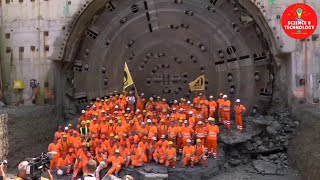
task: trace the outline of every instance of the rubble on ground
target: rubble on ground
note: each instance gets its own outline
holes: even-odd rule
[[[299,126],[299,122],[293,121],[288,112],[284,112],[280,113],[275,113],[271,116],[245,117],[245,132],[241,133],[234,130],[230,132],[223,129],[219,139],[225,144],[227,161],[224,166],[227,171],[232,167],[247,164],[251,162],[253,168],[249,171],[261,174],[272,175],[282,175],[288,173],[288,159],[286,153],[289,142],[293,135],[294,130]]]

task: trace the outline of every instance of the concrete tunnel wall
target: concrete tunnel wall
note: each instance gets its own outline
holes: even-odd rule
[[[32,1],[22,0],[14,0],[10,1],[2,0],[0,8],[1,24],[1,73],[2,85],[4,93],[4,100],[6,104],[13,104],[20,100],[20,92],[25,105],[32,104],[30,97],[32,93],[32,89],[29,85],[30,79],[36,79],[40,87],[40,95],[37,99],[36,105],[45,103],[44,99],[53,98],[50,94],[55,90],[55,80],[59,83],[59,77],[54,77],[55,69],[62,68],[51,60],[61,60],[70,54],[64,54],[67,38],[71,34],[72,24],[76,23],[76,18],[85,11],[91,1],[81,0],[38,0]],[[262,14],[265,22],[269,24],[269,30],[273,32],[273,37],[268,38],[275,40],[272,44],[276,62],[280,62],[282,65],[278,72],[278,85],[283,85],[283,88],[274,87],[275,89],[283,89],[289,87],[287,92],[289,103],[298,97],[303,97],[305,88],[300,82],[306,77],[307,102],[312,103],[314,99],[319,98],[320,90],[320,77],[319,73],[320,63],[319,64],[320,53],[318,49],[320,28],[318,27],[314,35],[305,41],[294,40],[288,37],[281,29],[281,14],[287,6],[293,3],[292,0],[280,0],[276,1],[258,0],[252,0],[252,2],[242,0],[238,1],[245,7],[254,5],[257,7],[248,9],[254,14]],[[13,80],[23,80],[25,83],[25,89],[21,92],[13,91]],[[320,2],[316,0],[309,0],[305,2],[313,7],[319,16],[320,14]],[[305,72],[305,62],[307,62],[308,72]],[[285,92],[281,92],[278,96],[279,98]],[[55,97],[57,101],[62,97]],[[315,107],[320,105],[314,103]],[[49,87],[44,87],[46,83]],[[293,1],[296,2],[304,2],[302,1]]]

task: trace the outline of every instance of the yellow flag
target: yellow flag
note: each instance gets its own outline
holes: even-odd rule
[[[205,89],[205,75],[203,74],[193,81],[189,83],[189,87],[191,91],[204,91]]]
[[[124,90],[131,85],[132,85],[134,84],[132,78],[131,74],[130,73],[129,69],[126,62],[125,61],[124,74],[124,79],[123,90]]]

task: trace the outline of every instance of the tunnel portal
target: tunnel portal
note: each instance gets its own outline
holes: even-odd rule
[[[189,92],[188,84],[202,74],[205,74],[206,95],[214,95],[215,99],[221,91],[226,94],[234,101],[238,97],[249,107],[257,106],[264,110],[271,101],[273,78],[273,57],[267,42],[263,36],[263,32],[250,13],[237,2],[224,0],[112,0],[102,4],[90,19],[90,23],[83,24],[84,32],[80,39],[76,55],[73,61],[73,75],[74,99],[77,105],[83,105],[98,97],[103,97],[116,90],[122,92],[124,62],[128,63],[136,88],[139,93],[145,92],[146,96],[159,95],[169,100],[193,97],[193,93]],[[91,11],[89,6],[86,11]]]

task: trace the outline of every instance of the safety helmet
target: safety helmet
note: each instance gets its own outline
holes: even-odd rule
[[[237,99],[236,102],[239,103],[240,103],[240,99]]]
[[[223,95],[223,98],[227,98],[227,95]]]
[[[196,140],[197,143],[201,143],[201,140],[199,139]]]
[[[186,142],[188,143],[191,143],[191,140],[189,139],[188,138]]]
[[[169,145],[173,145],[173,142],[171,141],[168,142]]]

